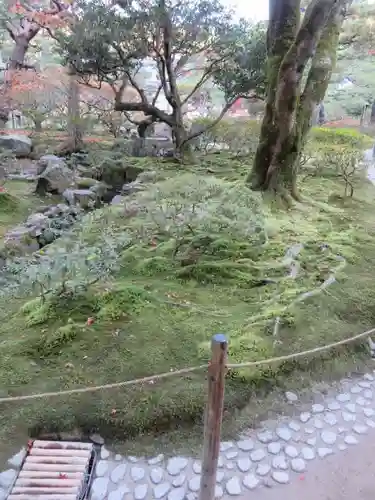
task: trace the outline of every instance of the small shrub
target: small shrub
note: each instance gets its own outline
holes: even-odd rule
[[[50,356],[54,354],[58,354],[61,349],[66,345],[72,342],[80,333],[83,327],[74,323],[69,323],[66,325],[62,326],[51,332],[50,331],[42,333],[37,341],[30,348],[42,358]]]
[[[314,127],[311,132],[310,139],[319,144],[331,146],[344,146],[357,149],[364,149],[372,146],[373,142],[372,138],[354,129],[346,128],[342,129],[338,128]]]
[[[127,285],[125,286],[117,287],[116,289],[104,292],[98,299],[99,311],[97,315],[98,318],[116,320],[126,317],[132,313],[136,312],[141,308],[144,303],[148,303],[150,300],[150,295],[142,288],[132,285]]]
[[[192,141],[196,148],[205,152],[211,151],[217,149],[225,149],[238,156],[243,154],[247,154],[255,152],[258,142],[260,130],[260,123],[255,120],[247,119],[223,119],[213,127]],[[191,130],[194,132],[195,128],[198,131],[200,127],[204,128],[212,124],[214,120],[209,118],[203,118],[193,122]]]

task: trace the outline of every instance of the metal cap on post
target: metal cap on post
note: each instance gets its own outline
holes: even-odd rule
[[[225,334],[217,334],[212,337],[211,348],[211,359],[208,371],[208,394],[205,414],[204,433],[204,441],[202,465],[202,474],[201,478],[199,500],[214,500],[215,494],[216,477],[218,460],[220,448],[220,440],[222,419],[224,400],[224,393],[228,344]]]

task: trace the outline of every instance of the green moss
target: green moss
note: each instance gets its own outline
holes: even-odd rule
[[[260,197],[242,185],[243,174],[249,168],[248,159],[233,159],[225,155],[208,155],[194,166],[184,167],[184,172],[165,162],[160,163],[161,181],[144,192],[128,197],[124,206],[111,207],[89,214],[69,237],[94,249],[104,230],[112,238],[128,235],[132,242],[120,251],[119,265],[113,276],[94,283],[86,289],[46,295],[45,301],[31,297],[25,302],[18,300],[0,304],[0,387],[12,387],[12,395],[102,384],[141,377],[206,363],[209,357],[209,345],[212,334],[219,331],[229,335],[230,363],[254,360],[322,345],[363,330],[374,323],[374,299],[375,237],[372,220],[373,187],[359,178],[353,199],[349,202],[331,195],[341,192],[341,187],[335,178],[309,177],[303,184],[304,196],[314,201],[284,212],[264,203]],[[89,393],[56,400],[50,406],[38,400],[6,407],[0,416],[0,427],[9,431],[10,416],[14,426],[68,429],[81,426],[88,430],[99,427],[103,432],[118,432],[121,436],[165,429],[176,423],[200,421],[205,399],[205,383],[203,373],[193,373],[188,376],[93,394]],[[317,365],[302,363],[231,371],[226,390],[226,409],[243,407],[256,390],[266,391],[292,377],[293,370],[310,370]],[[292,304],[301,294],[320,286],[338,264],[337,255],[345,256],[347,264],[328,291],[299,304]],[[305,245],[298,257],[300,271],[296,280],[289,279],[289,266],[284,260],[286,249],[300,241]],[[282,318],[276,348],[272,331],[276,315]],[[51,246],[51,252],[64,247],[71,240],[62,238]],[[319,246],[324,243],[328,249],[323,252]],[[93,318],[93,324],[87,325],[87,318]]]

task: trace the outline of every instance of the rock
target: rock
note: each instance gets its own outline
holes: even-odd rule
[[[360,396],[356,399],[356,404],[360,405],[361,406],[365,406],[367,403],[364,397]]]
[[[301,451],[301,453],[302,457],[306,460],[313,460],[315,457],[315,452],[313,448],[307,447],[303,447]]]
[[[6,489],[10,487],[16,477],[17,473],[16,471],[12,469],[8,469],[0,474],[0,486]]]
[[[24,135],[9,134],[11,135],[0,135],[0,148],[8,149],[18,158],[24,158],[29,156],[31,152],[32,148],[32,142],[30,138]]]
[[[273,442],[269,443],[267,448],[269,452],[270,453],[275,455],[278,454],[281,450],[281,444],[278,442]]]
[[[288,425],[291,430],[297,432],[301,429],[301,427],[297,422],[293,421],[290,421]]]
[[[89,189],[100,184],[100,181],[97,180],[90,177],[77,177],[76,180],[76,185],[78,189]]]
[[[275,456],[272,461],[272,467],[275,469],[281,470],[285,470],[288,469],[288,464],[286,460],[284,455],[277,455],[279,456]]]
[[[163,483],[154,487],[154,498],[157,500],[161,499],[162,498],[168,493],[171,488],[171,487],[170,483],[164,482],[166,483]]]
[[[366,380],[363,380],[359,382],[358,385],[363,388],[367,389],[371,388],[371,386],[370,382]]]
[[[337,436],[335,432],[327,431],[322,431],[321,436],[322,441],[326,444],[329,445],[331,445],[335,443],[337,438]]]
[[[245,487],[251,490],[255,489],[259,484],[260,482],[258,478],[253,474],[248,474],[250,475],[246,475],[243,479],[243,483]]]
[[[336,397],[337,401],[338,401],[342,403],[349,401],[350,401],[350,394],[346,393],[341,393],[343,394],[340,394]]]
[[[93,443],[97,444],[102,445],[104,444],[104,440],[100,434],[91,434],[90,439]]]
[[[306,465],[305,461],[301,458],[295,458],[291,460],[291,469],[295,472],[300,473],[306,470]]]
[[[234,443],[231,441],[227,441],[229,442],[221,442],[220,445],[220,451],[224,452],[234,447]]]
[[[332,454],[333,452],[334,451],[330,448],[322,447],[323,448],[318,448],[317,452],[319,457],[321,458],[325,458],[327,456]]]
[[[163,461],[164,457],[164,455],[162,454],[160,454],[155,457],[148,460],[148,464],[151,465],[155,465]]]
[[[324,421],[328,424],[332,426],[336,425],[337,424],[337,420],[336,416],[332,413],[327,413],[324,417]]]
[[[230,451],[226,453],[226,458],[229,460],[231,460],[237,457],[238,453],[238,451],[234,450],[235,451]]]
[[[371,428],[375,428],[375,422],[373,420],[369,419],[367,419],[365,423],[366,423],[367,426]]]
[[[295,393],[288,391],[285,394],[285,396],[288,402],[292,403],[298,401],[298,397]]]
[[[356,424],[354,425],[353,426],[353,431],[358,434],[363,434],[367,433],[368,429],[368,427],[362,424]]]
[[[293,446],[289,445],[285,447],[285,453],[288,457],[292,458],[296,458],[297,457],[299,453],[297,449]]]
[[[100,478],[95,478],[92,484],[91,489],[91,500],[105,500],[107,497],[108,488],[109,484],[109,479],[105,477],[98,477]]]
[[[339,450],[342,451],[346,450],[347,448],[348,447],[344,444],[339,444],[338,447]]]
[[[245,472],[249,471],[251,466],[251,461],[248,457],[244,457],[237,460],[237,465],[240,471]]]
[[[96,468],[96,475],[99,476],[103,476],[107,473],[109,466],[108,462],[103,460],[101,460],[97,463]]]
[[[137,485],[134,490],[134,499],[137,500],[142,500],[146,497],[148,488],[148,485],[146,484],[140,484],[142,485]]]
[[[258,449],[252,452],[251,451],[250,457],[253,462],[259,462],[264,459],[266,455],[263,449]]]
[[[338,402],[337,401],[333,401],[329,403],[328,404],[328,409],[332,411],[336,411],[340,409],[341,408]]]
[[[121,464],[117,466],[116,466],[114,470],[112,472],[110,476],[112,482],[113,481],[115,483],[119,483],[125,476],[127,465],[125,464]]]
[[[302,423],[306,423],[311,417],[311,416],[310,412],[303,412],[302,414],[301,412],[300,419]]]
[[[153,468],[150,473],[150,475],[151,479],[154,484],[158,484],[162,481],[164,474],[164,472],[162,468],[160,467],[156,467],[158,468]]]
[[[103,446],[101,449],[101,453],[100,454],[102,460],[106,459],[110,456],[110,452]]]
[[[345,405],[345,407],[348,411],[352,413],[356,413],[356,405],[353,403],[349,403]]]
[[[200,476],[194,476],[194,477],[190,479],[188,485],[189,485],[189,489],[194,492],[199,490],[200,486],[200,482],[201,478]]]
[[[185,493],[185,488],[181,487],[171,490],[168,495],[168,500],[184,500],[186,492]]]
[[[39,244],[35,238],[40,235],[42,231],[41,229],[32,227],[32,228],[20,225],[15,227],[5,234],[4,239],[4,247],[8,250],[17,254],[27,254],[35,252],[39,250]]]
[[[108,500],[123,500],[126,494],[130,493],[130,489],[124,484],[117,489],[111,492],[108,496]]]
[[[167,466],[167,470],[170,475],[175,476],[173,475],[177,475],[184,469],[185,469],[188,464],[188,460],[186,458],[180,457],[176,457],[169,459]]]
[[[201,462],[196,461],[196,462],[193,463],[193,470],[196,474],[200,474],[202,470],[202,467]]]
[[[172,483],[173,486],[175,487],[179,487],[183,485],[186,480],[186,476],[185,474],[181,474],[175,478]],[[217,474],[218,476],[218,473]]]
[[[145,471],[143,468],[134,466],[135,467],[132,467],[130,472],[132,480],[134,481],[138,481],[143,479],[145,475]]]
[[[239,478],[235,476],[236,477],[232,477],[229,481],[228,480],[225,487],[229,495],[234,496],[240,495],[242,491],[241,486],[241,484]]]
[[[271,470],[271,469],[270,465],[266,464],[260,464],[257,466],[256,473],[260,476],[266,476]]]
[[[342,412],[342,417],[345,422],[351,422],[356,420],[356,415],[354,415],[350,413],[343,411]]]
[[[372,399],[373,397],[373,393],[372,391],[368,389],[369,390],[365,390],[363,394],[364,398],[368,399]]]
[[[324,425],[323,426],[323,422],[320,419],[316,418],[315,418],[313,422],[314,427],[317,429],[322,429]]]
[[[41,158],[39,163],[40,167],[36,189],[36,193],[43,196],[47,193],[59,194],[63,194],[64,191],[74,186],[74,173],[66,164],[62,158],[50,156]]]
[[[224,479],[224,472],[222,471],[217,471],[216,478],[216,482],[219,483]]]
[[[254,447],[254,442],[250,439],[246,439],[238,442],[237,443],[238,448],[243,451],[249,451],[253,449]]]
[[[279,438],[287,442],[291,440],[292,436],[292,435],[289,429],[285,427],[280,427],[276,429],[276,433]]]
[[[66,189],[62,194],[65,200],[71,205],[77,205],[83,209],[89,209],[93,207],[97,201],[97,197],[91,190],[87,189]]]
[[[365,374],[364,377],[365,380],[370,381],[374,381],[374,379],[373,375],[369,374]]]
[[[222,497],[224,493],[223,488],[219,485],[215,485],[215,498],[220,498]]]
[[[118,205],[124,202],[125,200],[125,198],[123,196],[119,195],[115,195],[111,201],[111,205]]]
[[[375,411],[373,409],[369,408],[364,408],[363,411],[366,417],[371,417],[375,415]]]
[[[306,443],[311,446],[315,446],[317,441],[317,438],[315,437],[311,438],[310,438],[306,440]]]
[[[315,414],[324,412],[324,406],[321,404],[313,404],[312,407],[312,412],[315,413]]]
[[[358,444],[358,442],[357,438],[351,435],[347,435],[346,437],[345,435],[344,441],[346,444],[351,445]]]
[[[8,464],[12,467],[16,468],[16,469],[20,468],[24,459],[26,455],[26,451],[23,447],[20,451],[8,460]]]
[[[274,481],[280,484],[285,484],[289,483],[289,474],[286,472],[278,471],[274,471],[272,474],[272,479],[273,477]]]
[[[257,436],[258,440],[262,443],[264,443],[266,444],[272,441],[273,439],[273,433],[270,431],[264,431],[257,434]]]
[[[352,394],[357,394],[361,392],[362,390],[362,388],[358,385],[356,385],[354,386],[350,389],[350,391]]]

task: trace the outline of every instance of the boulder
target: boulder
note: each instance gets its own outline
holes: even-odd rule
[[[11,135],[0,135],[0,148],[4,148],[10,150],[18,158],[28,157],[32,150],[32,143],[31,139],[27,136],[23,135],[9,134]]]
[[[13,253],[17,255],[29,254],[39,250],[39,245],[36,239],[36,230],[32,227],[28,227],[21,225],[14,228],[7,233],[4,238],[4,247],[9,253]]]
[[[73,172],[66,164],[62,158],[52,155],[46,155],[39,160],[38,169],[38,178],[36,192],[40,195],[45,195],[46,193],[61,194],[67,189],[75,185]]]
[[[89,189],[68,189],[63,192],[63,196],[70,205],[78,205],[83,209],[87,209],[91,208],[96,204],[97,200],[97,196],[94,192]]]
[[[123,196],[119,195],[115,195],[112,200],[111,203],[111,205],[117,205],[121,204],[124,200],[125,198]]]
[[[129,195],[142,190],[146,187],[146,185],[156,180],[157,175],[157,171],[147,171],[139,173],[135,181],[128,183],[124,184],[122,188],[122,194]]]

